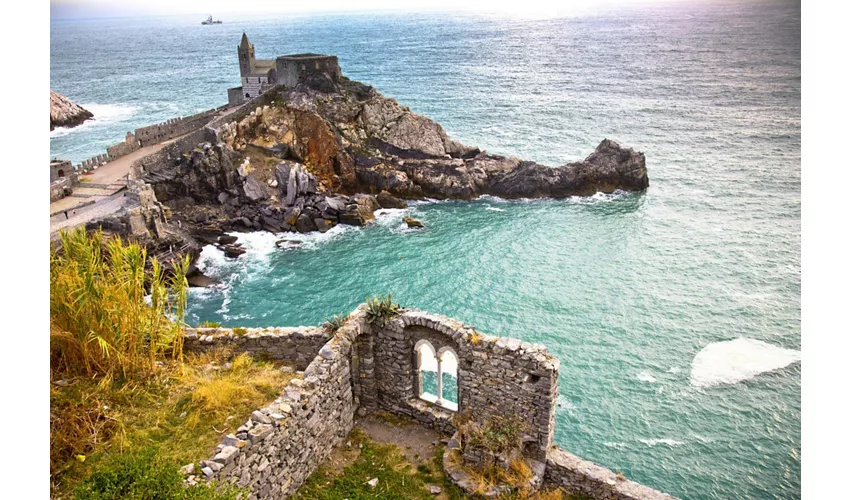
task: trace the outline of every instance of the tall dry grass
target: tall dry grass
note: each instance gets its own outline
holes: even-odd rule
[[[89,233],[80,228],[73,231],[60,233],[61,246],[51,252],[50,270],[51,368],[54,375],[102,377],[105,382],[117,377],[128,379],[147,376],[155,370],[157,361],[168,358],[182,359],[184,317],[188,284],[185,277],[189,266],[188,257],[172,264],[173,272],[166,276],[160,263],[153,259],[150,267],[146,268],[147,252],[137,244],[124,242],[120,237],[105,238],[101,232]]]

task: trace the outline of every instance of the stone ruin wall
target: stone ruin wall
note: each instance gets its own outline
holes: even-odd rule
[[[543,487],[562,487],[568,491],[580,491],[595,499],[640,500],[669,500],[673,497],[618,476],[608,469],[580,459],[552,445],[559,362],[541,345],[485,335],[458,321],[416,310],[408,310],[380,329],[368,323],[361,304],[332,337],[321,327],[246,329],[240,336],[229,328],[187,329],[184,349],[192,353],[227,346],[235,353],[248,352],[261,359],[274,359],[304,369],[272,404],[255,412],[236,432],[224,438],[213,457],[200,463],[201,469],[191,472],[189,484],[212,478],[252,489],[251,499],[290,497],[345,438],[353,427],[355,416],[381,410],[406,417],[447,434],[456,431],[452,423],[453,412],[416,398],[414,348],[417,341],[426,338],[437,350],[448,345],[458,355],[458,386],[459,412],[470,411],[477,419],[514,413],[532,424],[532,437],[526,451],[546,464],[543,480]]]
[[[437,352],[442,348],[449,347],[456,353],[458,360],[458,403],[460,413],[468,411],[480,422],[494,415],[519,416],[531,425],[528,451],[531,457],[539,460],[544,459],[552,442],[559,361],[548,354],[544,346],[530,344],[514,339],[505,339],[482,334],[456,320],[417,311],[405,314],[373,333],[377,408],[409,417],[447,433],[456,431],[451,421],[454,412],[422,401],[415,386],[416,374],[414,347],[418,340],[427,340]]]

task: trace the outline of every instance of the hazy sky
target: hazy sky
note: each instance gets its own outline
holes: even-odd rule
[[[242,14],[330,12],[379,10],[394,11],[424,11],[428,10],[489,12],[532,17],[549,17],[582,13],[602,7],[610,7],[622,4],[653,3],[666,0],[515,0],[511,1],[495,0],[473,0],[469,1],[449,0],[419,0],[407,2],[396,0],[330,0],[294,2],[262,0],[247,2],[235,2],[231,0],[147,0],[133,4],[111,0],[51,0],[51,18],[107,17],[135,15],[192,14],[212,15],[217,18]]]

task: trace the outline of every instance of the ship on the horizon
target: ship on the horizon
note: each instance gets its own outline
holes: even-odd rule
[[[202,25],[221,24],[222,24],[222,20],[214,20],[212,16],[210,15],[207,19],[201,22]]]

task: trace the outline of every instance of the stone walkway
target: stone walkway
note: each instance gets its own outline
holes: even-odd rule
[[[116,212],[124,206],[124,192],[131,164],[138,159],[155,152],[184,136],[182,136],[154,145],[144,147],[132,153],[109,162],[95,170],[81,176],[81,183],[74,188],[71,195],[50,204],[50,224],[51,239],[57,239],[59,229],[70,229],[96,219],[104,217]],[[66,220],[65,211],[69,212]],[[76,211],[76,216],[71,212]]]
[[[98,219],[115,213],[125,206],[127,199],[124,192],[120,192],[98,200],[100,201],[77,208],[68,209],[68,218],[66,218],[63,211],[50,217],[50,226],[51,240],[58,239],[58,231],[64,229],[71,229],[79,225],[83,225],[91,220]],[[76,210],[76,214],[72,214],[73,210]]]

